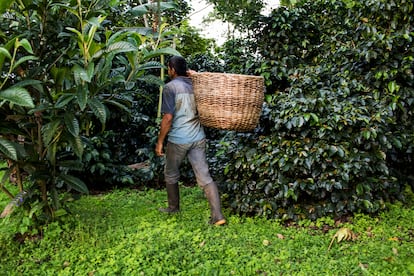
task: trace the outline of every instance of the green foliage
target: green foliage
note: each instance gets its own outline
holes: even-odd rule
[[[237,1],[215,0],[208,0],[208,2],[213,3],[216,11],[220,18],[224,21],[234,23],[235,27],[241,30],[251,30],[255,24],[259,21],[261,17],[260,13],[264,5],[263,0],[241,0]]]
[[[257,50],[264,60],[257,72],[265,76],[268,87],[267,101],[260,124],[254,133],[244,134],[228,133],[217,146],[218,165],[224,173],[223,186],[231,207],[237,212],[289,219],[308,217],[313,219],[328,214],[341,215],[351,212],[377,212],[385,207],[385,202],[400,197],[408,176],[413,174],[404,168],[412,168],[412,151],[414,127],[413,108],[414,99],[412,62],[413,58],[413,48],[409,46],[412,40],[412,18],[413,3],[405,1],[307,1],[290,9],[282,8],[276,10],[258,26],[255,39],[258,43]]]
[[[188,67],[198,72],[224,72],[224,68],[222,60],[221,61],[219,57],[217,57],[210,53],[197,53],[199,54],[194,54],[190,56],[187,60],[188,64]]]
[[[359,274],[386,275],[409,275],[413,273],[413,208],[399,204],[390,206],[390,210],[373,217],[361,214],[348,218],[347,222],[323,218],[312,224],[306,225],[292,224],[288,227],[279,221],[254,218],[226,214],[229,224],[224,227],[213,227],[207,223],[209,212],[208,205],[199,188],[183,188],[181,190],[183,208],[180,214],[169,216],[158,212],[157,207],[165,204],[166,198],[165,191],[116,190],[111,193],[92,196],[85,196],[71,205],[72,216],[65,218],[64,223],[53,223],[45,227],[40,240],[36,236],[14,239],[13,223],[0,225],[0,270],[7,275],[29,274],[78,275],[92,274],[149,275],[165,274],[184,275],[281,275],[336,275]],[[357,236],[355,240],[333,244],[329,252],[327,250],[333,234],[343,227],[348,227]]]
[[[156,31],[143,35],[131,29],[115,29],[108,20],[112,10],[119,8],[120,1],[113,1],[108,5],[107,1],[71,1],[65,4],[58,1],[18,1],[9,5],[0,26],[2,32],[0,48],[0,68],[2,72],[0,91],[0,157],[9,162],[0,186],[12,201],[16,193],[27,192],[26,202],[22,207],[30,213],[31,227],[35,227],[54,220],[64,207],[66,199],[64,192],[87,193],[88,189],[85,183],[91,177],[84,172],[112,172],[110,179],[124,184],[133,182],[126,164],[116,163],[116,171],[111,165],[112,160],[107,150],[112,154],[117,146],[116,142],[109,143],[111,135],[104,136],[107,125],[113,127],[118,119],[137,119],[130,114],[133,105],[148,105],[147,95],[138,91],[146,83],[162,85],[164,81],[146,72],[150,70],[160,70],[164,65],[156,60],[162,55],[179,55],[177,51],[169,47],[172,42],[163,38],[166,25],[160,25]],[[85,158],[85,153],[94,152],[94,142],[103,137],[109,138],[103,145],[116,145],[103,150],[96,156]],[[13,192],[6,184],[13,175],[19,191]],[[139,127],[145,130],[148,124],[142,120]],[[141,118],[148,117],[142,108]],[[125,130],[116,129],[126,135]]]
[[[257,46],[257,42],[253,41],[243,38],[236,38],[226,41],[218,50],[218,55],[224,64],[224,71],[230,73],[242,74],[249,75],[256,75],[257,68],[261,67],[261,60],[254,54],[256,50],[255,49]]]
[[[186,58],[192,55],[199,54],[205,54],[211,52],[213,47],[215,43],[213,39],[207,39],[202,37],[199,33],[197,29],[191,26],[188,21],[185,21],[180,24],[180,26],[175,32],[175,37],[176,49],[180,52],[182,56],[186,57]]]

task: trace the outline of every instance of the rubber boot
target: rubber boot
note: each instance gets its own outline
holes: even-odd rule
[[[204,187],[204,191],[209,203],[211,212],[211,218],[209,223],[215,225],[224,225],[226,222],[221,210],[221,205],[220,198],[218,190],[216,183],[212,182]]]
[[[160,213],[161,212],[168,213],[174,213],[179,212],[180,209],[179,204],[179,189],[178,184],[166,184],[167,195],[168,199],[168,207],[166,208],[159,208]]]

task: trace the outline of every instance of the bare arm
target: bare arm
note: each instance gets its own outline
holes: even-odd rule
[[[164,155],[163,150],[163,145],[166,137],[171,127],[172,123],[173,115],[168,113],[167,113],[163,115],[162,120],[160,126],[160,131],[158,137],[157,143],[155,149],[156,155],[158,156],[162,156]]]

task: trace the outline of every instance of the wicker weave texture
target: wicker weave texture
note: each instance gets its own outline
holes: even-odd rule
[[[237,74],[215,73],[210,73],[205,72],[192,74],[193,87],[201,124],[207,127],[230,130],[241,131],[249,131],[254,129],[258,123],[261,114],[264,97],[264,81],[263,77]]]

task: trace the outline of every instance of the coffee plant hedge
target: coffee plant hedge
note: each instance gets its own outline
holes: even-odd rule
[[[221,178],[222,188],[227,203],[236,211],[242,213],[289,219],[314,218],[324,215],[338,216],[358,211],[372,213],[385,208],[387,202],[397,198],[402,199],[402,190],[412,174],[407,168],[413,168],[412,152],[414,128],[413,111],[414,98],[413,51],[413,2],[402,0],[331,1],[321,0],[317,1],[305,1],[291,9],[279,8],[259,23],[255,38],[256,48],[263,59],[262,65],[256,72],[265,76],[268,87],[265,104],[259,126],[251,133],[227,133],[213,149],[217,152],[214,160],[217,168],[225,172]]]

